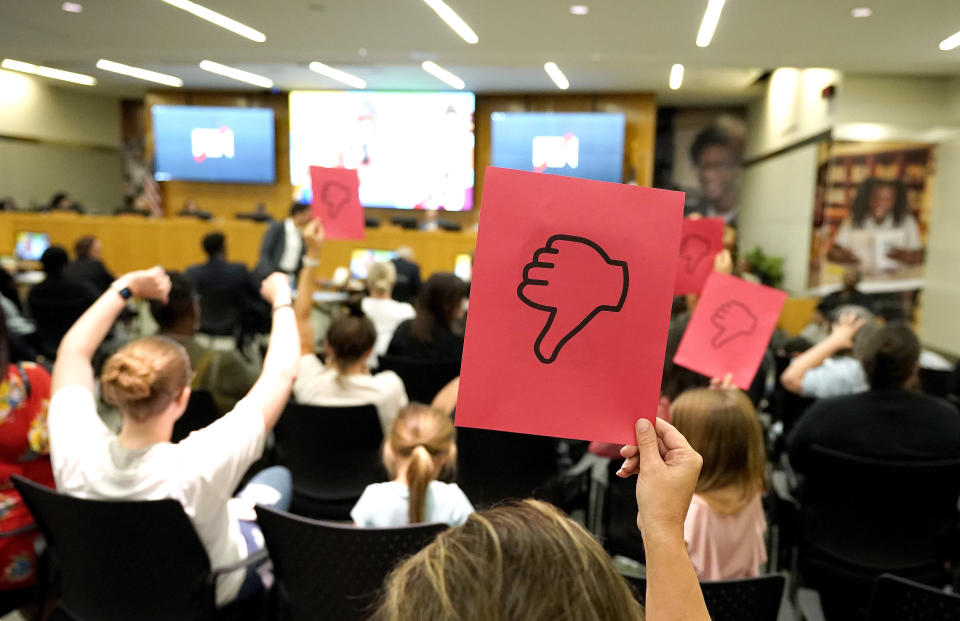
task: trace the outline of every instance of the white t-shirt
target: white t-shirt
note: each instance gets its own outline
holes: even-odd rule
[[[398,325],[404,321],[415,318],[416,312],[412,304],[399,302],[389,298],[380,298],[364,297],[361,306],[364,314],[371,319],[376,329],[377,337],[373,352],[378,356],[386,354],[389,344]]]
[[[283,271],[289,273],[296,271],[298,265],[299,265],[303,241],[299,231],[291,218],[286,218],[284,222],[284,231],[285,239],[284,248],[278,266]]]
[[[922,242],[915,218],[911,214],[906,215],[900,225],[895,225],[893,214],[889,213],[879,225],[869,214],[860,227],[854,227],[850,219],[845,220],[838,229],[835,239],[835,243],[851,251],[857,256],[868,271],[894,269],[898,266],[898,262],[886,256],[892,249],[913,250],[922,249]]]
[[[374,527],[385,528],[409,525],[409,490],[406,484],[394,481],[368,485],[351,511],[351,518],[359,527]],[[440,522],[455,526],[463,524],[474,510],[472,505],[462,490],[455,483],[446,483],[434,480],[427,487],[425,507],[425,522]]]
[[[81,498],[123,500],[154,500],[171,498],[179,501],[193,524],[214,569],[247,557],[247,548],[239,526],[239,518],[251,519],[252,507],[249,501],[231,498],[233,491],[250,465],[261,456],[264,446],[265,428],[262,414],[252,401],[243,400],[229,413],[205,428],[194,432],[177,444],[163,442],[132,451],[121,446],[116,437],[100,420],[92,392],[81,386],[68,386],[57,391],[51,399],[48,415],[51,460],[58,491]],[[216,590],[217,605],[225,604],[235,597],[244,580],[246,570],[240,569],[219,577]]]
[[[373,404],[377,409],[384,436],[388,436],[400,409],[409,403],[402,380],[393,371],[387,371],[373,375],[359,374],[341,375],[336,368],[324,366],[314,354],[304,354],[300,360],[298,374],[293,387],[293,394],[296,401],[302,404],[324,406],[351,406]]]

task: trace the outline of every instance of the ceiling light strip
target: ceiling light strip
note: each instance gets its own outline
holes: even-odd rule
[[[478,36],[462,18],[450,7],[442,0],[423,0],[427,5],[436,12],[439,17],[465,41],[470,44],[474,44],[478,43]]]
[[[465,86],[465,82],[454,74],[444,69],[432,61],[424,61],[421,66],[426,72],[455,89],[462,90]]]
[[[565,90],[569,88],[570,84],[568,80],[555,62],[546,62],[544,66],[545,71],[558,88]]]
[[[684,74],[684,66],[681,64],[673,64],[669,76],[669,87],[673,90],[678,90],[682,85]]]
[[[102,70],[120,74],[139,79],[158,83],[173,87],[183,87],[183,81],[177,77],[124,64],[104,59],[99,59],[96,64],[97,68]]]
[[[706,47],[710,45],[720,18],[721,13],[726,0],[709,0],[696,39],[696,45],[699,47]]]
[[[261,32],[244,24],[201,5],[190,0],[161,0],[170,5],[188,12],[198,17],[250,40],[260,43],[266,41],[266,36]]]
[[[347,85],[353,88],[362,89],[366,89],[366,83],[363,79],[346,72],[319,62],[314,61],[309,64],[309,69],[314,72]]]
[[[273,81],[263,76],[225,65],[208,60],[204,60],[199,63],[200,68],[206,71],[264,88],[272,88]]]
[[[954,49],[960,46],[960,30],[952,35],[940,42],[939,49],[943,51],[949,51]]]
[[[59,80],[89,86],[94,86],[97,82],[94,77],[82,74],[29,63],[10,59],[4,59],[0,64],[1,68]]]

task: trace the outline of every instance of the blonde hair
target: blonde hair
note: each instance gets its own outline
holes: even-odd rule
[[[399,470],[397,461],[403,461],[406,466],[406,477],[409,490],[409,522],[413,524],[424,521],[427,486],[438,477],[442,469],[452,468],[456,458],[455,429],[449,416],[433,408],[419,404],[410,404],[402,409],[395,420],[389,438],[384,442],[383,459],[390,477],[396,477]]]
[[[367,281],[367,285],[371,292],[390,294],[397,279],[396,269],[392,262],[381,262],[374,262],[368,269]]]
[[[161,412],[188,385],[191,372],[189,358],[183,346],[167,337],[154,336],[136,340],[124,346],[110,357],[104,365],[101,375],[101,384],[104,397],[107,402],[120,409],[123,414],[141,422]]]
[[[613,566],[608,555],[590,533],[550,504],[530,499],[472,514],[464,525],[442,532],[432,543],[395,569],[386,581],[384,598],[374,618],[380,621],[446,620],[469,621],[634,621],[643,620],[643,613],[624,579]]]
[[[749,499],[764,488],[766,456],[762,429],[752,403],[744,393],[737,389],[716,390],[702,388],[685,391],[673,403],[670,409],[673,424],[703,458],[703,463],[695,492],[703,494],[731,486],[740,488],[743,500]]]

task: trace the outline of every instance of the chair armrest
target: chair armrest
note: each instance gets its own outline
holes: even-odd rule
[[[243,559],[223,566],[212,569],[210,573],[211,579],[215,579],[221,575],[233,572],[261,562],[269,558],[268,551],[264,548],[257,551]]]

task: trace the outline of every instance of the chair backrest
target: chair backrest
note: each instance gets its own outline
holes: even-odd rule
[[[193,526],[179,503],[172,499],[149,501],[108,501],[80,499],[61,494],[15,475],[13,481],[48,542],[59,578],[59,604],[73,618],[94,621],[168,621],[172,619],[192,620],[206,618],[215,610],[209,558]]]
[[[936,564],[948,554],[948,542],[957,522],[957,502],[960,497],[960,459],[929,461],[889,461],[858,457],[814,445],[809,469],[801,497],[801,534],[803,546],[853,566],[877,573],[887,570],[906,570]]]
[[[554,438],[489,430],[460,427],[457,431],[458,462],[457,467],[457,483],[475,506],[487,506],[509,498],[525,498],[537,495],[537,490],[546,482],[558,474],[557,442]]]
[[[960,595],[952,594],[902,578],[887,574],[883,574],[876,580],[867,618],[867,621],[954,621],[960,618]]]
[[[460,361],[430,361],[412,358],[384,355],[379,358],[379,370],[383,371],[388,370],[393,371],[403,380],[407,395],[411,401],[430,404],[438,392],[448,383],[460,374]]]
[[[786,577],[777,573],[753,578],[699,582],[704,600],[712,621],[777,621],[786,582]],[[634,595],[641,604],[645,604],[646,588],[646,579],[638,577],[625,576]]]
[[[176,443],[184,439],[193,431],[201,429],[214,422],[221,416],[212,394],[207,390],[193,390],[191,394],[186,409],[181,417],[175,422],[171,441]]]
[[[291,621],[322,619],[336,619],[340,621],[366,619],[375,605],[386,576],[402,559],[417,552],[448,527],[444,524],[422,524],[395,528],[367,529],[309,519],[258,505],[256,510],[265,541],[273,561],[277,580],[287,601]]]
[[[386,480],[386,474],[382,464],[380,452],[383,436],[378,414],[374,405],[342,407],[311,406],[289,402],[275,428],[277,461],[291,470],[295,494],[318,502],[357,500],[367,485]]]
[[[918,374],[919,381],[923,391],[930,395],[942,398],[947,398],[949,391],[949,385],[952,373],[950,370],[937,370],[920,367]]]

